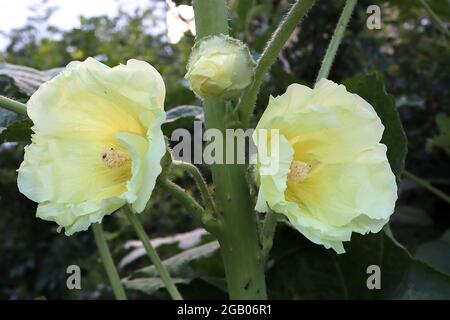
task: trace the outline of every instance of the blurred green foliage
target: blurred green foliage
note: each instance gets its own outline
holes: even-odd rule
[[[428,180],[445,192],[450,193],[450,179],[448,147],[450,86],[450,48],[447,39],[431,20],[419,1],[405,0],[374,1],[360,0],[330,74],[330,79],[340,83],[354,76],[376,71],[383,74],[387,92],[394,96],[409,143],[406,164],[408,170]],[[404,178],[400,186],[400,197],[391,224],[393,234],[413,255],[401,248],[386,234],[356,237],[350,245],[348,255],[339,257],[304,240],[301,235],[282,226],[279,230],[268,268],[269,296],[275,298],[325,298],[370,297],[360,292],[366,275],[354,276],[351,261],[359,261],[358,270],[368,263],[374,263],[368,251],[372,243],[385,243],[388,279],[384,286],[404,287],[400,294],[373,293],[372,298],[448,298],[448,287],[438,287],[435,283],[448,284],[450,252],[446,230],[450,228],[449,205]],[[112,298],[111,292],[90,232],[79,233],[69,238],[57,233],[55,225],[35,218],[35,205],[17,192],[16,171],[23,156],[23,143],[0,145],[0,298],[11,299],[46,297],[50,299],[61,298]],[[5,62],[46,70],[65,66],[70,60],[82,60],[91,55],[112,66],[132,58],[146,60],[156,67],[163,76],[167,87],[166,109],[181,105],[200,105],[183,79],[186,64],[194,38],[189,34],[176,44],[168,43],[165,32],[154,32],[163,21],[153,15],[153,2],[146,7],[131,13],[120,9],[114,18],[103,16],[80,19],[80,26],[69,30],[62,30],[47,23],[53,9],[44,10],[45,14],[29,20],[26,25],[8,34],[9,44],[0,56]],[[257,105],[256,114],[261,115],[270,95],[279,95],[293,82],[312,85],[343,6],[343,1],[318,1],[302,26],[292,36],[264,84]],[[256,59],[290,5],[286,0],[229,0],[232,35],[246,42]],[[163,191],[156,190],[147,210],[140,217],[151,238],[192,230],[200,224]],[[189,268],[180,271],[181,290],[186,297],[226,297],[219,254],[212,254],[189,262]],[[114,258],[117,262],[128,253],[124,243],[135,238],[125,218],[117,214],[104,220]],[[66,267],[77,263],[83,271],[82,291],[71,291],[66,288]],[[381,7],[382,27],[379,31],[366,28],[367,7],[375,2]],[[11,79],[0,75],[0,93],[26,101],[27,95],[17,87]],[[129,296],[139,298],[167,298],[165,290],[152,290],[147,279],[143,290],[131,290]],[[428,2],[442,20],[449,24],[450,7],[446,1],[434,0]],[[144,256],[119,270],[123,277],[129,276],[130,271],[148,266]],[[175,245],[163,245],[159,250],[164,259],[182,251]],[[177,181],[192,192],[190,178],[175,172]],[[417,292],[402,281],[420,283],[427,291]],[[410,269],[406,280],[398,271]],[[416,251],[421,263],[412,259]],[[186,5],[191,1],[175,1]]]

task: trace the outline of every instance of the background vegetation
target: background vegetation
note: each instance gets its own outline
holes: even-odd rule
[[[348,254],[339,256],[309,242],[286,226],[279,226],[268,268],[268,293],[270,298],[425,298],[450,299],[450,205],[408,178],[404,177],[400,184],[399,200],[388,230],[377,235],[357,236],[346,247]],[[329,78],[336,82],[343,82],[352,77],[377,72],[379,84],[394,97],[408,140],[407,170],[421,177],[448,194],[450,190],[449,158],[450,154],[450,55],[449,38],[434,22],[419,0],[370,1],[360,0],[353,16]],[[25,127],[22,142],[11,143],[5,131],[0,134],[0,185],[0,299],[112,298],[112,294],[90,232],[79,233],[69,238],[57,233],[55,225],[35,218],[35,205],[17,191],[16,170],[21,162],[28,132]],[[80,26],[71,30],[62,30],[46,23],[53,11],[50,7],[44,15],[30,19],[26,25],[9,33],[9,44],[0,55],[0,59],[10,64],[28,66],[42,71],[62,67],[72,60],[80,60],[93,56],[112,66],[132,58],[146,60],[156,67],[164,77],[167,88],[166,110],[181,105],[200,105],[183,79],[187,59],[194,40],[193,35],[187,35],[177,44],[168,43],[166,34],[151,32],[153,26],[161,23],[161,17],[152,16],[152,0],[148,6],[131,14],[119,10],[114,18],[103,16],[80,19]],[[197,229],[200,224],[176,202],[162,191],[157,189],[148,208],[140,217],[151,238],[164,237],[165,244],[158,247],[163,259],[178,254],[167,263],[184,296],[191,298],[226,298],[224,275],[217,246],[208,235],[200,238],[202,246],[186,251],[191,235],[178,243],[168,236]],[[290,83],[313,84],[344,2],[319,0],[303,24],[292,36],[263,86],[256,110],[258,115],[263,111],[269,95],[280,95]],[[124,216],[115,215],[105,218],[104,224],[115,260],[122,262],[120,272],[132,298],[168,298],[146,258],[132,248],[135,237]],[[246,42],[256,58],[288,8],[288,0],[241,0],[230,2],[232,35]],[[0,63],[0,94],[17,98],[24,102],[31,93],[16,77],[1,72],[8,66]],[[371,264],[379,264],[382,271],[382,290],[369,291],[366,287],[366,267]],[[66,286],[66,267],[77,263],[83,271],[82,290],[68,290]],[[382,29],[370,30],[366,27],[367,7],[377,3],[382,9]],[[450,2],[443,0],[427,1],[447,26],[450,15]],[[0,110],[1,126],[6,126],[12,115]],[[186,188],[192,183],[180,173],[177,179]]]

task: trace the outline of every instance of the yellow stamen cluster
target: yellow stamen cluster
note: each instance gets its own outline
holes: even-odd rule
[[[119,168],[131,161],[130,157],[127,153],[110,148],[109,150],[106,150],[101,153],[101,158],[105,166],[111,169],[115,168]]]
[[[289,178],[292,182],[297,183],[304,181],[308,174],[310,169],[310,166],[306,163],[301,161],[293,160],[290,167],[290,171]]]

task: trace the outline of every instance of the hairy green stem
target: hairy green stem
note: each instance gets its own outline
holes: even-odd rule
[[[425,9],[431,17],[434,22],[438,27],[441,31],[443,33],[448,37],[450,37],[450,32],[447,28],[444,23],[439,17],[433,10],[429,5],[426,0],[420,0],[420,1]]]
[[[304,18],[315,2],[315,0],[297,0],[285,18],[274,33],[271,39],[266,47],[257,63],[255,70],[254,80],[250,86],[245,91],[239,103],[238,108],[241,120],[244,126],[248,126],[250,120],[254,109],[259,91],[264,78],[277,58],[290,36],[296,27]]]
[[[413,174],[405,170],[404,172],[403,170],[403,175],[410,179],[419,185],[423,187],[429,191],[446,202],[450,204],[450,196],[438,189],[433,186],[428,182],[421,178],[416,176]]]
[[[173,161],[173,165],[183,170],[188,172],[193,178],[201,194],[205,207],[210,208],[215,216],[215,218],[219,216],[215,203],[204,178],[200,171],[197,167],[192,164],[186,162],[178,161]]]
[[[92,228],[97,246],[106,271],[112,288],[115,296],[117,300],[127,300],[127,298],[119,276],[107,244],[101,224],[97,223],[90,226]]]
[[[200,218],[206,229],[210,232],[217,236],[221,225],[220,221],[206,210],[192,197],[182,188],[176,184],[169,180],[165,179],[160,181],[161,188],[165,190],[181,202],[184,207],[193,214]]]
[[[0,107],[14,112],[23,115],[27,115],[26,105],[24,104],[9,98],[2,96],[0,96]]]
[[[336,55],[337,51],[342,40],[349,21],[356,4],[358,0],[347,0],[344,8],[339,20],[333,36],[328,47],[324,58],[319,72],[316,81],[317,82],[323,78],[328,78],[330,71]]]
[[[223,258],[229,293],[231,299],[265,299],[266,295],[264,261],[260,258],[261,250],[257,230],[256,218],[251,203],[249,191],[245,177],[245,166],[236,164],[213,164],[211,168],[218,208],[222,212],[220,233],[218,239],[221,246],[221,253]],[[226,0],[194,0],[193,2],[196,20],[197,39],[210,35],[228,33]],[[228,123],[226,119],[233,118],[226,112],[233,112],[226,108],[224,100],[205,99],[203,103],[205,114],[205,124],[207,129],[213,128],[219,129],[225,138],[226,129],[231,127],[231,123]],[[228,144],[232,141],[223,141]]]
[[[146,251],[148,256],[153,264],[161,279],[173,300],[181,300],[183,299],[180,293],[176,287],[174,282],[171,277],[151,243],[141,224],[135,214],[131,212],[128,206],[124,206],[123,210],[130,223],[141,241]]]

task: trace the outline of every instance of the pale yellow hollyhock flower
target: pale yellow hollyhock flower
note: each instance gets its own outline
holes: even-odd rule
[[[27,111],[34,124],[33,128],[32,143],[25,148],[25,158],[18,171],[18,186],[20,191],[33,201],[38,202],[37,217],[57,223],[69,235],[88,228],[92,223],[100,222],[104,216],[110,214],[128,202],[135,212],[142,212],[151,195],[156,180],[161,171],[160,161],[165,152],[165,144],[161,126],[165,118],[163,106],[165,94],[165,86],[159,73],[148,63],[137,60],[129,60],[126,65],[121,65],[111,68],[89,57],[85,62],[72,62],[57,76],[43,85],[32,95],[27,104]]]
[[[285,94],[271,99],[257,126],[254,137],[254,141],[258,148],[260,162],[257,166],[259,174],[260,186],[256,209],[261,212],[266,212],[270,208],[274,211],[285,215],[293,226],[312,242],[332,248],[338,253],[345,252],[342,242],[350,240],[353,231],[362,234],[380,231],[393,212],[397,195],[396,182],[386,156],[386,146],[380,143],[384,127],[372,106],[356,94],[349,93],[344,86],[325,79],[319,82],[313,89],[297,84],[290,85]],[[279,129],[279,151],[262,154],[261,150],[269,145],[270,136],[264,141],[258,142],[256,138],[259,129]],[[268,164],[275,163],[278,170],[264,175],[260,165],[263,160]]]
[[[240,41],[224,35],[217,35],[204,38],[194,46],[189,61],[185,77],[191,85],[193,91],[200,96],[204,98],[216,97],[230,99],[237,97],[252,81],[254,62],[252,59],[247,47]]]

